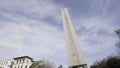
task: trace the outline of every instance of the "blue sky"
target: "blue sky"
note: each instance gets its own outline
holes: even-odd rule
[[[115,48],[115,43],[118,38],[114,32],[114,31],[120,27],[120,1],[118,0],[0,0],[0,59],[8,59],[16,57],[21,56],[27,55],[32,57],[36,60],[41,59],[45,59],[49,60],[53,62],[57,65],[61,64],[66,68],[68,65],[66,51],[65,41],[62,24],[61,13],[61,8],[65,7],[68,8],[72,21],[80,43],[80,46],[84,54],[86,61],[88,65],[89,66],[97,60],[101,59],[110,55],[116,54],[115,53],[116,49]]]

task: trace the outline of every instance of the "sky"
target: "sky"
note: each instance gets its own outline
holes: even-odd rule
[[[83,52],[86,62],[89,66],[91,65],[98,60],[100,60],[108,56],[116,54],[116,50],[115,43],[118,39],[118,38],[114,31],[120,28],[120,1],[118,0],[0,0],[0,60],[4,60],[26,55],[31,57],[35,60],[46,59],[51,61],[57,66],[61,64],[62,64],[64,68],[68,68],[68,62],[66,50],[66,46],[64,34],[62,21],[61,16],[61,9],[63,8],[67,8],[71,17],[80,45],[81,49]]]

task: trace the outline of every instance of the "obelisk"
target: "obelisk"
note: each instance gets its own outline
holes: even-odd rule
[[[79,45],[79,41],[78,40],[74,29],[69,15],[67,8],[63,8],[62,10],[62,14],[63,26],[65,35],[66,43],[67,52],[68,58],[69,68],[76,68],[80,67],[83,68],[87,68],[86,63],[83,56],[82,52]]]

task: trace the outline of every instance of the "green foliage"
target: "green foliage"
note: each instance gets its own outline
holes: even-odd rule
[[[91,68],[120,68],[120,29],[119,29],[115,31],[118,36],[119,40],[116,42],[117,52],[117,56],[119,57],[109,57],[100,61],[98,61],[91,66]]]
[[[107,68],[120,68],[120,58],[114,57],[109,58],[106,62]]]
[[[37,61],[33,62],[31,66],[29,67],[32,68],[54,68],[54,65],[51,63],[47,61],[45,61],[39,60],[41,61]]]
[[[120,55],[120,29],[119,29],[115,31],[118,36],[119,40],[115,43],[117,44],[115,44],[117,48],[117,53],[119,57]]]
[[[103,61],[98,61],[91,66],[91,68],[120,68],[120,57],[108,57],[108,58],[101,60]]]
[[[106,68],[106,61],[104,60],[100,61],[98,61],[91,66],[91,68]]]

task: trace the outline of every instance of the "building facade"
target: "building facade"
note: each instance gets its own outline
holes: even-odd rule
[[[23,57],[18,57],[14,58],[11,60],[1,60],[0,63],[0,68],[28,68],[32,65],[33,61],[33,59],[31,57],[27,56],[21,56]]]
[[[13,65],[12,61],[13,60],[0,60],[0,68],[12,68],[12,63]]]
[[[13,58],[14,60],[12,68],[29,68],[33,62],[33,59],[30,57],[26,56],[22,56],[22,57]]]

